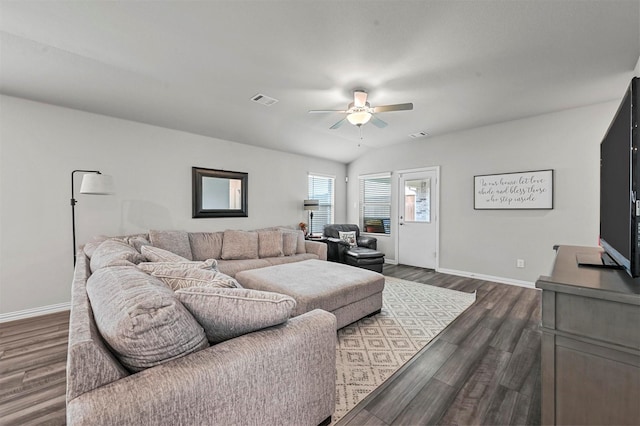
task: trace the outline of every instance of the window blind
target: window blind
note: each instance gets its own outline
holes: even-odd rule
[[[335,180],[333,177],[309,174],[308,179],[308,195],[309,199],[314,199],[319,201],[319,209],[313,212],[313,221],[310,225],[310,230],[314,233],[322,233],[325,225],[334,223],[334,194]]]
[[[385,234],[390,234],[391,198],[391,174],[379,174],[359,177],[360,189],[360,226],[363,232]]]

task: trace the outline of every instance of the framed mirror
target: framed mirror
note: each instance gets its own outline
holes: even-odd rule
[[[192,167],[192,218],[234,217],[248,217],[248,200],[247,191],[248,177],[247,173]]]

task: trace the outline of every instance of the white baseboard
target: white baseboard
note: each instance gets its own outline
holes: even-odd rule
[[[451,269],[441,268],[436,272],[447,274],[483,280],[512,285],[529,288],[535,288],[535,283],[527,281],[513,279],[501,277],[487,275],[464,271],[455,270]]]
[[[70,302],[62,303],[24,310],[0,314],[0,323],[23,319],[54,313],[63,311],[70,310]]]
[[[398,264],[397,260],[393,259],[391,259],[385,258],[385,259],[384,263],[387,264],[396,265]]]

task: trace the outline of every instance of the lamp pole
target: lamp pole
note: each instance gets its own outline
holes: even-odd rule
[[[74,173],[92,173],[101,174],[101,172],[96,170],[74,170],[71,174],[71,198],[70,202],[72,210],[72,222],[73,244],[73,262],[75,268],[76,260],[76,239],[75,218],[75,206],[77,201],[74,197]]]

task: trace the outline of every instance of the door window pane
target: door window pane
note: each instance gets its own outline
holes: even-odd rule
[[[425,179],[405,180],[404,201],[404,222],[431,222],[430,207],[430,178],[423,178]]]

